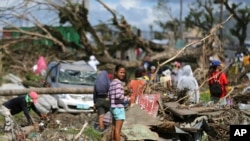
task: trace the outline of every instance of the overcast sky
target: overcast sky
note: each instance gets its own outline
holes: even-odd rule
[[[149,30],[149,25],[154,25],[153,29],[157,29],[157,27],[154,23],[155,20],[158,20],[154,12],[154,8],[152,8],[156,6],[158,0],[103,0],[103,2],[116,11],[120,13],[119,14],[124,16],[131,25],[141,28],[143,30]],[[90,10],[89,21],[90,19],[92,25],[96,25],[97,24],[101,21],[106,23],[111,17],[111,14],[95,0],[89,0],[89,12]],[[171,9],[171,13],[175,16],[179,18],[180,12],[180,0],[168,0],[168,5]],[[45,22],[51,22],[55,21],[55,17],[53,17],[51,13],[42,13],[39,11],[35,11],[34,13],[38,19],[44,20],[42,21]],[[15,4],[18,2],[20,3],[23,0],[0,0],[0,7],[7,7],[8,5]],[[188,13],[188,5],[197,0],[182,0],[183,2],[183,19]],[[232,0],[230,1],[244,2],[248,4],[250,4],[250,0]],[[25,25],[20,25],[23,26]]]
[[[154,8],[157,4],[157,0],[103,0],[107,5],[116,11],[120,13],[119,14],[124,16],[131,25],[138,27],[145,30],[149,30],[149,26],[154,24],[154,21],[158,20],[154,12]],[[95,24],[99,22],[100,21],[105,21],[110,18],[111,18],[111,14],[106,10],[99,4],[94,1],[90,1],[89,5],[90,9],[90,14],[89,19]],[[180,11],[180,5],[179,0],[169,0],[169,4],[168,2],[169,7],[171,7],[171,13],[175,16],[179,17]],[[187,4],[191,2],[194,0],[183,0],[183,16],[187,15],[188,8]],[[167,14],[166,17],[168,18]]]
[[[153,11],[155,6],[157,5],[157,0],[103,0],[107,5],[124,16],[130,24],[140,28],[144,30],[149,30],[149,25],[150,25],[154,24],[154,28],[155,29],[159,28],[155,25],[153,21],[158,20]],[[102,21],[107,21],[110,17],[111,19],[111,14],[106,10],[99,4],[94,0],[90,0],[89,4],[90,10],[90,14],[89,19],[93,22],[91,23],[96,24]],[[168,5],[171,9],[171,11],[172,15],[179,18],[180,12],[180,0],[168,0]],[[183,2],[183,19],[187,15],[189,10],[188,5],[197,0],[182,0]],[[232,1],[243,2],[249,4],[250,4],[250,0],[230,0]],[[166,17],[168,18],[167,14]]]

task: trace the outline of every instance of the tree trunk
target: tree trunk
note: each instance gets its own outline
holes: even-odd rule
[[[74,94],[92,94],[93,92],[93,88],[29,88],[27,89],[12,89],[0,90],[0,96],[5,96],[22,95],[28,93],[31,91],[35,91],[39,94],[50,94],[54,95],[55,94],[63,94],[67,93]]]

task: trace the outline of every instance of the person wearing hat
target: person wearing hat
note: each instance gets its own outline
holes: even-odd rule
[[[216,95],[212,93],[211,94],[211,100],[215,102],[215,103],[220,101],[219,100],[226,96],[227,93],[226,88],[227,83],[228,85],[228,80],[226,75],[223,71],[222,73],[222,67],[223,67],[222,63],[218,60],[212,60],[211,63],[210,70],[211,70],[209,75],[209,79],[208,84],[210,88],[212,84],[216,81],[218,81],[219,85],[221,86],[222,92],[220,95]],[[222,100],[222,105],[225,105],[226,104],[226,100],[224,100],[223,102]]]
[[[24,115],[25,115],[28,122],[28,124],[34,124],[34,122],[31,117],[29,113],[30,109],[32,109],[39,117],[43,118],[44,114],[43,116],[37,109],[34,104],[37,103],[38,99],[38,96],[36,92],[32,91],[28,93],[29,94],[19,96],[12,99],[2,104],[1,109],[0,107],[0,112],[5,118],[5,124],[4,131],[8,132],[9,130],[10,132],[14,125],[14,122],[11,115],[14,115],[19,113],[23,111]]]

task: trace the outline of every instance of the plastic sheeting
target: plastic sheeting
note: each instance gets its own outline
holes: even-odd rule
[[[198,83],[194,76],[193,77],[193,73],[190,65],[187,65],[183,67],[181,76],[179,78],[177,85],[177,89],[181,90],[188,89],[188,92],[186,92],[190,95],[191,99],[192,102],[197,103],[199,102],[199,93],[198,89],[199,89]]]
[[[35,104],[36,108],[42,113],[45,114],[49,114],[47,113],[51,112],[52,109],[58,109],[58,105],[57,101],[53,96],[49,95],[43,95],[38,98],[38,103]]]

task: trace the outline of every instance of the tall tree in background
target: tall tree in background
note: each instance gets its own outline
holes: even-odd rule
[[[174,35],[174,39],[177,40],[180,36],[181,22],[180,24],[181,14],[179,20],[175,17],[173,15],[171,11],[171,9],[168,5],[168,0],[158,0],[158,2],[156,6],[154,8],[155,15],[158,17],[158,20],[154,22],[163,30],[163,34],[164,33],[168,31],[171,31]]]
[[[193,3],[190,7],[190,12],[186,18],[185,17],[185,22],[187,27],[197,27],[202,30],[205,34],[206,33],[216,24],[224,20],[217,18],[219,14],[219,12],[214,9],[216,6],[220,6],[217,9],[223,4],[225,8],[226,11],[223,12],[226,15],[226,13],[229,14],[233,14],[233,18],[236,22],[235,21],[235,25],[230,27],[230,33],[238,39],[239,43],[240,46],[239,51],[244,51],[244,43],[247,37],[247,28],[250,21],[250,7],[246,5],[244,6],[240,3],[231,3],[227,0],[207,0],[205,1],[201,0],[197,0],[197,2]],[[219,16],[222,17],[228,17],[226,16]],[[223,13],[222,12],[221,10],[220,13]]]
[[[228,0],[221,0],[223,3],[225,7],[229,12],[233,14],[233,16],[236,21],[235,25],[231,28],[230,29],[231,34],[236,37],[239,41],[239,45],[240,45],[239,51],[244,51],[244,43],[247,37],[247,31],[248,25],[250,22],[250,7],[246,5],[244,6],[243,7],[242,3],[232,3],[230,4]]]
[[[213,11],[214,13],[215,9],[213,6],[214,5],[212,1],[213,0],[205,0],[207,1],[201,0],[197,0],[197,1],[192,3],[189,7],[190,11],[188,15],[185,19],[185,23],[187,28],[190,28],[197,27],[202,30],[205,34],[209,32],[209,30],[213,27],[215,23],[218,23],[218,21],[215,17]]]

